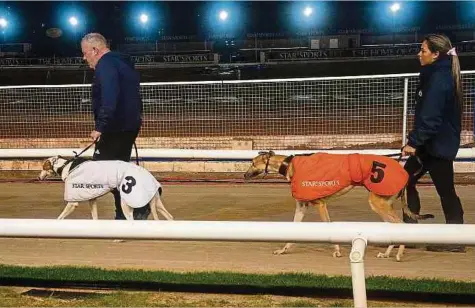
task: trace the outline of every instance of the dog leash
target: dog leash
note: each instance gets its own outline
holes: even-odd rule
[[[78,153],[75,151],[73,151],[74,155],[72,158],[66,160],[66,161],[59,169],[58,167],[57,173],[61,175],[63,170],[66,165],[75,160],[79,158],[82,154],[88,150],[99,141],[96,139],[90,144],[86,147],[79,153]],[[134,142],[133,146],[134,145],[136,156],[136,164],[139,165],[138,151],[136,143]],[[64,158],[65,157],[59,156],[57,157],[62,158]]]
[[[415,172],[414,172],[413,176],[418,176],[419,174],[423,169],[423,163],[419,156],[415,155],[415,157],[417,161],[420,165],[421,167]],[[396,161],[401,162],[402,158],[402,152],[398,153],[396,153],[383,155],[383,156],[390,157],[398,157],[396,160]]]
[[[138,152],[136,142],[134,142],[133,146],[134,146],[136,157],[136,163],[139,167],[139,163]]]
[[[383,155],[383,156],[388,157],[399,157],[396,159],[399,163],[402,159],[402,152],[398,153],[396,153]]]
[[[74,155],[74,158],[72,158],[72,160],[80,156],[81,155],[94,145],[97,143],[97,139],[95,140],[85,148],[84,148],[78,155],[76,151],[74,151],[72,152],[76,155]]]
[[[75,156],[67,160],[67,163],[66,161],[65,165],[70,162],[76,159],[80,156],[90,148],[97,143],[97,140],[94,140],[94,141],[81,151],[79,154],[75,151],[73,151],[74,155]],[[59,156],[57,157],[62,158],[64,158],[65,157]]]
[[[66,164],[76,159],[80,156],[90,148],[97,143],[97,140],[95,140],[80,152],[79,154],[75,151],[73,151],[74,155],[74,157],[68,160]],[[134,145],[136,156],[136,164],[139,165],[138,151],[136,143],[134,141],[133,147]],[[60,155],[59,157],[61,157]]]
[[[97,140],[94,140],[94,141],[81,151],[79,154],[75,151],[73,151],[74,155],[72,158],[66,160],[66,162],[57,170],[59,175],[61,175],[63,170],[66,165],[75,160],[90,148],[97,143]],[[59,156],[57,157],[59,158],[63,158],[65,157]]]
[[[73,158],[69,159],[65,165],[71,161],[78,158],[80,156],[90,148],[97,143],[97,140],[96,140],[90,144],[85,148],[84,148],[78,155],[76,151],[73,151],[74,155],[75,154]],[[133,146],[134,146],[136,157],[136,164],[139,165],[138,151],[136,143],[134,142]]]

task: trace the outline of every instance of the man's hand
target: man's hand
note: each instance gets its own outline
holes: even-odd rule
[[[101,135],[101,132],[99,132],[95,130],[93,130],[90,135],[91,139],[94,141],[98,141]]]
[[[416,152],[416,149],[408,145],[407,145],[403,147],[402,152],[402,156],[414,156]]]

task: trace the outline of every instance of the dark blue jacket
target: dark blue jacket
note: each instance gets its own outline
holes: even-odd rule
[[[112,132],[138,131],[142,122],[142,101],[140,95],[140,78],[129,56],[115,52],[108,52],[101,57],[96,66],[94,80],[92,87],[92,106],[94,114],[95,124],[95,130],[103,133]]]
[[[413,147],[418,151],[422,151],[436,157],[454,160],[460,147],[461,124],[461,110],[457,101],[453,78],[451,72],[451,58],[445,57],[429,65],[423,66],[420,73],[420,81],[419,86],[416,91],[416,103],[414,129],[408,134],[408,144]]]

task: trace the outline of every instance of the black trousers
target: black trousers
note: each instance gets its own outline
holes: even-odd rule
[[[133,132],[102,133],[100,139],[96,144],[94,153],[93,160],[119,160],[129,162],[131,157],[131,153],[133,145],[138,135],[138,130]],[[120,192],[115,188],[112,192],[114,197],[116,212],[115,219],[120,220],[126,220],[121,207]],[[148,204],[141,208],[134,209],[134,220],[146,220],[150,212],[150,205]]]
[[[453,161],[432,156],[428,154],[418,154],[420,163],[415,156],[411,156],[407,161],[404,167],[409,174],[409,180],[407,188],[407,199],[409,209],[413,212],[419,214],[421,206],[418,192],[416,188],[416,183],[425,173],[429,172],[440,199],[445,218],[447,224],[463,224],[463,210],[461,202],[455,191]],[[411,223],[416,222],[405,215],[403,217],[404,222]]]

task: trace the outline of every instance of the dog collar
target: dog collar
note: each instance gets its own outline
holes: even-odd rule
[[[70,171],[74,170],[76,167],[83,163],[87,161],[89,161],[89,159],[80,157],[76,158],[75,158],[72,163],[70,169]]]
[[[79,165],[83,163],[88,160],[88,159],[80,157],[70,160],[66,161],[64,165],[59,168],[58,168],[57,172],[59,176],[62,176],[62,173],[64,169],[67,165],[71,163],[70,170],[69,170],[70,172]]]
[[[62,166],[58,168],[56,173],[60,176],[62,176],[63,169],[70,163],[72,162],[68,161],[70,162],[66,161],[66,163]]]
[[[287,157],[286,157],[282,163],[279,168],[279,174],[283,175],[285,177],[287,175],[287,171],[290,163],[294,157],[295,156],[291,155]]]

